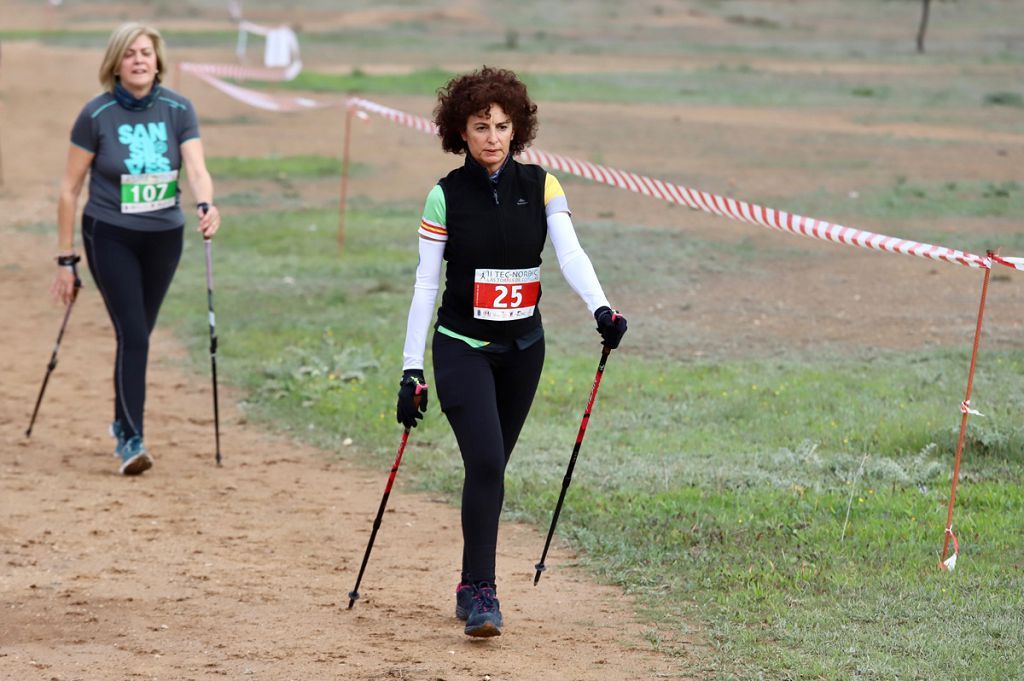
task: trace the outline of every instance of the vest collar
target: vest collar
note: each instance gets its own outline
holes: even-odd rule
[[[487,170],[467,152],[464,167],[475,180],[480,181],[485,181],[491,189],[496,190],[502,184],[502,180],[509,174],[507,171],[512,159],[511,153],[508,155],[500,168],[493,174],[488,174]]]
[[[467,170],[472,173],[474,177],[485,177],[487,181],[497,186],[505,174],[505,169],[509,167],[509,163],[512,159],[512,155],[507,156],[502,166],[493,174],[488,174],[486,169],[466,151],[466,161],[465,166]]]

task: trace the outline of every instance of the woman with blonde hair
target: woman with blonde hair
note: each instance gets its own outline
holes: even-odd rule
[[[189,100],[161,85],[167,66],[163,39],[157,29],[138,23],[126,23],[113,31],[98,73],[103,92],[86,103],[74,123],[58,201],[58,270],[50,291],[55,299],[66,304],[74,294],[74,266],[79,259],[74,246],[74,224],[79,196],[88,174],[90,194],[82,214],[82,238],[90,272],[103,298],[116,333],[117,345],[114,369],[115,407],[111,433],[117,440],[115,453],[120,459],[119,472],[124,475],[138,475],[153,466],[153,458],[143,442],[143,419],[149,338],[182,252],[185,216],[180,205],[179,173],[184,164],[199,220],[198,231],[207,239],[215,235],[221,220],[213,201],[213,182],[206,168],[196,113]]]

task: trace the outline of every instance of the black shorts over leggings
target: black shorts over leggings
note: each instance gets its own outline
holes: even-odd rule
[[[504,496],[504,471],[530,409],[540,378],[545,351],[543,338],[524,349],[515,348],[500,352],[472,348],[466,342],[435,332],[432,345],[435,388],[441,407],[452,427],[464,461],[465,473],[461,511],[464,542],[462,577],[463,582],[495,582],[495,558],[498,524]]]
[[[148,232],[126,229],[83,215],[82,231],[89,269],[105,303],[116,333],[117,347],[114,371],[115,409],[114,418],[120,421],[126,437],[143,434],[143,417],[149,337],[155,325],[161,304],[169,287],[181,256],[183,240],[183,226],[158,232]]]

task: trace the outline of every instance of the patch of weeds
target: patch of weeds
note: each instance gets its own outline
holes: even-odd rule
[[[781,24],[774,20],[763,17],[742,15],[731,15],[726,17],[727,22],[737,25],[761,29],[777,29],[781,28]]]
[[[1017,182],[1010,181],[999,183],[986,183],[982,191],[982,196],[989,199],[1010,198],[1012,194],[1020,191],[1021,187]]]
[[[1024,108],[1024,97],[1020,93],[1005,91],[1000,91],[986,94],[983,99],[984,104],[995,106],[1005,106],[1017,108]]]
[[[889,89],[884,87],[862,86],[858,86],[851,89],[851,94],[856,97],[879,99],[886,99],[889,95]]]

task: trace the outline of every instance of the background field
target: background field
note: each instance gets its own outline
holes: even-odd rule
[[[563,177],[578,232],[612,301],[629,316],[630,332],[610,361],[558,531],[593,577],[633,595],[648,647],[674,660],[660,674],[710,678],[1016,678],[1022,663],[1024,368],[1019,274],[994,272],[972,403],[986,415],[970,422],[955,523],[963,552],[953,574],[937,570],[968,361],[983,276],[973,269],[801,239],[705,215],[571,177]],[[354,3],[301,2],[288,12],[251,0],[244,7],[253,22],[299,24],[306,71],[287,88],[322,96],[351,91],[418,115],[430,115],[434,92],[453,73],[485,63],[518,69],[540,105],[540,148],[856,227],[977,252],[1024,255],[1020,226],[1024,199],[1024,33],[1015,1],[935,2],[925,56],[912,50],[920,3],[905,0],[572,2]],[[393,457],[393,402],[416,257],[415,227],[426,191],[453,163],[428,136],[377,119],[354,125],[352,181],[344,251],[335,248],[342,115],[336,110],[284,116],[252,110],[185,76],[179,87],[197,106],[226,224],[215,245],[223,377],[236,386],[245,418],[379,471]],[[52,234],[52,194],[71,118],[92,89],[91,71],[113,22],[143,13],[164,28],[176,60],[229,61],[235,38],[220,2],[152,3],[79,2],[48,12],[41,3],[4,1],[2,30],[4,114],[27,120],[31,93],[58,101],[50,128],[16,135],[3,125],[5,229]],[[587,311],[557,275],[549,252],[543,305],[549,354],[537,401],[509,470],[506,516],[547,526],[600,351]],[[455,502],[461,486],[459,453],[435,404],[403,463],[403,481]],[[191,240],[165,311],[202,381],[207,364],[201,243]],[[65,81],[36,86],[7,66],[50,57],[77,62]]]

